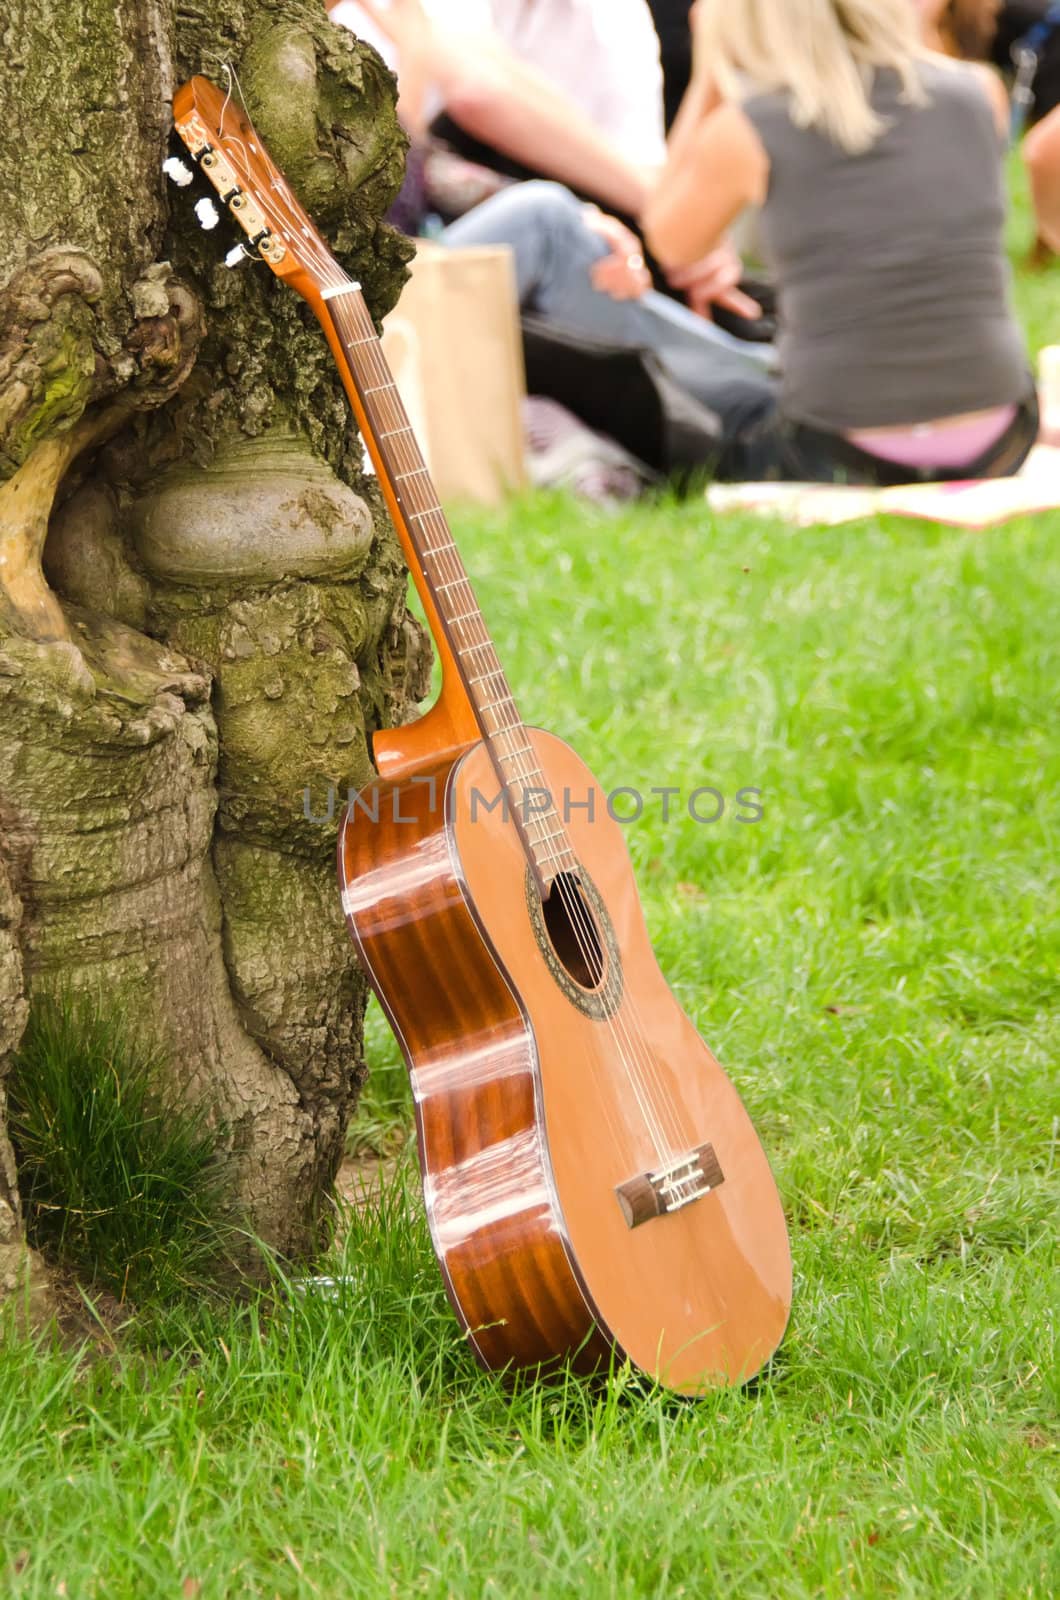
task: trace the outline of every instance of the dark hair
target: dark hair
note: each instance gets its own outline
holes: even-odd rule
[[[943,39],[951,53],[967,60],[983,60],[989,57],[996,33],[1000,6],[997,0],[951,0],[940,19],[940,29]]]

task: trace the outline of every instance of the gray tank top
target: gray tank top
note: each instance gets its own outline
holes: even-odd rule
[[[762,219],[763,243],[779,281],[783,411],[792,418],[836,431],[911,424],[1021,401],[1030,384],[1024,341],[1011,309],[1009,270],[1003,247],[1005,200],[1000,140],[987,96],[971,70],[926,61],[921,68],[929,102],[920,106],[903,103],[897,73],[878,72],[871,100],[889,126],[867,153],[852,157],[819,132],[794,126],[785,93],[752,95],[742,106],[769,155],[772,173]]]

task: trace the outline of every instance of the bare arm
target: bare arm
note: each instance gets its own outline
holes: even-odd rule
[[[668,137],[668,156],[670,161],[678,159],[687,152],[688,147],[705,118],[720,106],[721,98],[712,80],[702,73],[693,77],[684,96]]]
[[[1030,176],[1040,239],[1055,252],[1060,253],[1060,106],[1036,126],[1027,137],[1024,146],[1024,154]]]
[[[659,184],[643,212],[644,235],[653,253],[666,269],[679,269],[696,262],[720,243],[730,225],[747,206],[763,203],[768,190],[769,160],[752,125],[739,107],[727,103],[708,115],[681,146],[673,149]]]
[[[639,216],[656,173],[635,164],[619,154],[588,118],[544,79],[504,51],[486,66],[481,57],[474,62],[474,71],[455,80],[445,96],[449,113],[466,131],[535,170],[588,194],[634,217]]]
[[[422,115],[423,94],[428,84],[439,91],[452,118],[470,134],[537,171],[587,193],[633,216],[639,215],[656,173],[622,156],[579,108],[530,67],[523,64],[489,30],[449,31],[433,25],[418,0],[394,0],[385,8],[378,0],[360,0],[364,10],[399,48],[402,116],[415,128]]]
[[[670,163],[684,158],[699,128],[706,117],[721,106],[722,99],[703,53],[697,23],[699,0],[690,9],[689,22],[693,40],[693,68],[690,82],[668,136],[668,158]]]

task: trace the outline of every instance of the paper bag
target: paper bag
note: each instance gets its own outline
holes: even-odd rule
[[[384,321],[383,348],[441,500],[495,504],[527,483],[521,408],[525,382],[512,251],[503,246],[451,250],[422,241],[399,304]]]

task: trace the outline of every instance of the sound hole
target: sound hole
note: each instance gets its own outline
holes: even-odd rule
[[[528,864],[525,876],[526,907],[537,944],[554,981],[577,1010],[596,1021],[606,1021],[617,1012],[623,997],[622,960],[607,907],[584,866],[558,876],[543,901],[537,879]]]
[[[549,940],[558,959],[569,976],[583,989],[594,991],[601,986],[605,970],[604,949],[594,914],[583,892],[578,877],[572,872],[562,872],[553,882],[543,905],[544,921]]]

